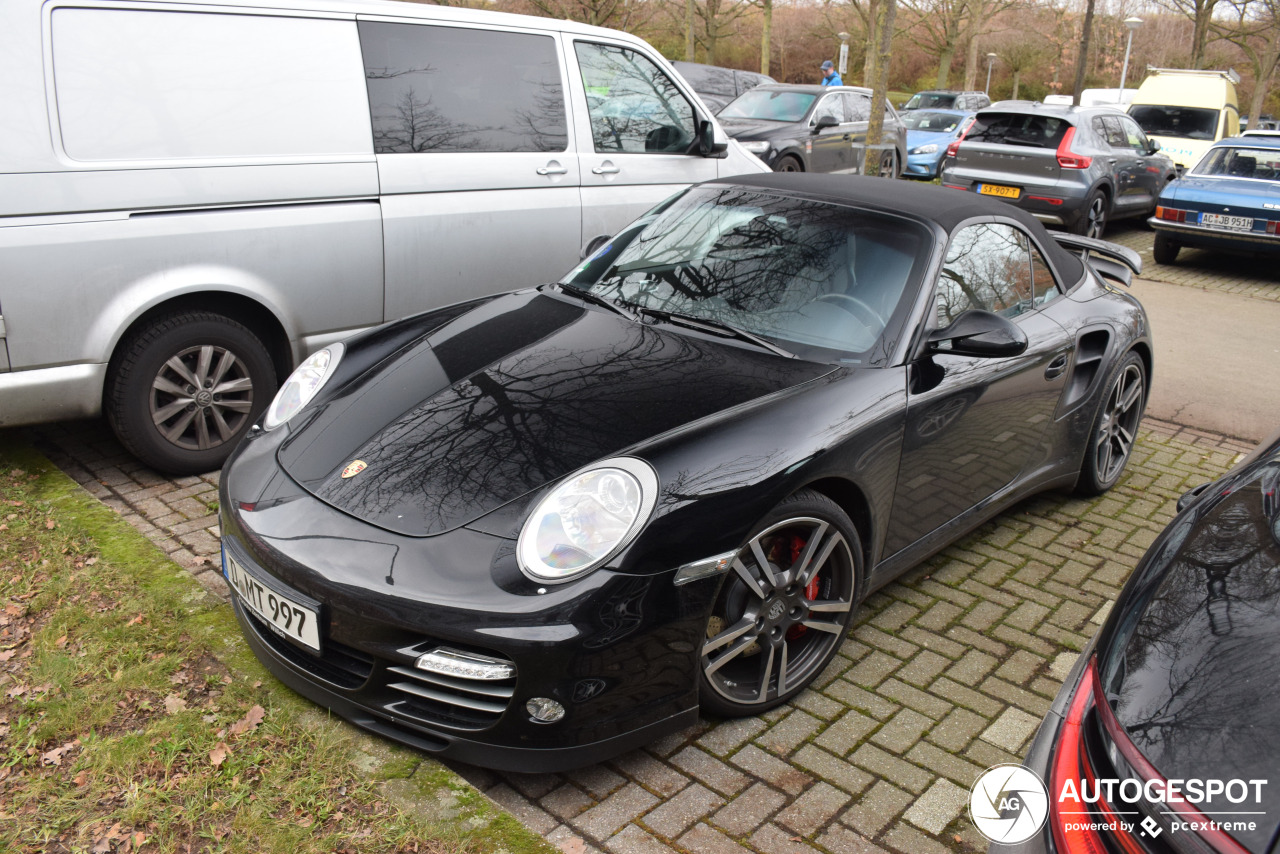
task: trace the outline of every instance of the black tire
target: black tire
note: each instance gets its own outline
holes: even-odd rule
[[[1158,232],[1154,235],[1153,256],[1156,262],[1163,265],[1174,265],[1180,250],[1180,245],[1163,233]]]
[[[212,312],[193,311],[163,316],[135,331],[121,343],[110,369],[103,403],[109,423],[124,446],[147,465],[170,474],[185,475],[203,473],[219,468],[272,398],[279,382],[270,356],[262,341],[244,324]]]
[[[1130,457],[1146,402],[1146,379],[1144,363],[1139,355],[1130,351],[1108,376],[1099,408],[1091,425],[1080,474],[1075,489],[1077,494],[1085,496],[1097,496],[1109,490],[1118,482]]]
[[[805,171],[802,163],[798,158],[793,155],[783,155],[775,164],[773,168],[775,172],[801,172]]]
[[[1088,237],[1100,239],[1105,231],[1108,215],[1108,198],[1105,192],[1098,188],[1094,188],[1087,197],[1085,208],[1080,218],[1072,229],[1074,233]]]
[[[699,656],[700,703],[708,713],[729,717],[754,715],[777,706],[800,692],[825,668],[845,638],[865,585],[860,539],[850,519],[834,501],[819,493],[804,489],[781,502],[756,525],[721,588],[708,621],[704,645]],[[768,565],[768,572],[760,571],[761,561]]]

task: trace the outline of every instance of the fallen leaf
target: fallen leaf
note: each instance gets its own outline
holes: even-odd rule
[[[51,518],[46,520],[45,526],[47,530],[52,530],[56,528],[56,522]]]
[[[230,750],[224,742],[219,742],[219,744],[212,749],[209,755],[210,763],[216,767],[220,766],[226,759]]]
[[[140,623],[144,620],[144,615],[140,614],[129,621],[126,625],[131,627]]]
[[[6,662],[10,660],[15,654],[15,650],[9,649],[11,650],[0,651],[0,662]]]
[[[306,817],[299,821],[297,823],[299,827],[306,828],[311,827],[314,823],[314,817],[310,816],[306,816]]]
[[[76,785],[82,787],[88,783],[88,776],[87,771],[83,770],[72,779]]]
[[[253,730],[261,723],[265,715],[265,710],[259,705],[254,705],[243,718],[232,725],[229,730],[230,735],[237,736]]]
[[[59,638],[55,642],[55,647],[59,649],[65,648],[68,642],[68,638],[66,633]]]
[[[19,697],[26,693],[28,689],[26,685],[19,685],[7,692],[7,696],[12,699],[13,698]]]
[[[132,846],[135,851],[141,848],[145,844],[147,837],[143,832],[139,831],[132,836]]]
[[[86,559],[84,563],[87,566],[91,566],[97,563],[98,559],[97,557],[91,557]]]
[[[186,700],[174,694],[169,694],[164,699],[165,708],[168,714],[172,715],[186,710],[187,706]]]

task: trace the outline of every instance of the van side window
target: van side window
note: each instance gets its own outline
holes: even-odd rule
[[[583,42],[574,43],[586,93],[595,150],[602,153],[683,153],[689,150],[696,136],[693,108],[670,78],[647,58],[630,48]]]
[[[460,152],[545,152],[566,150],[568,143],[565,99],[555,42],[551,36],[431,25],[361,22],[359,27],[373,127],[374,150],[378,153]]]
[[[80,161],[171,160],[369,154],[371,148],[356,33],[352,22],[250,15],[116,9],[58,8],[52,12],[51,43],[60,140],[68,156]]]

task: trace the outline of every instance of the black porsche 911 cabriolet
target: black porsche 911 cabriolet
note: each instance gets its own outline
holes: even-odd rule
[[[498,768],[543,771],[593,763],[695,722],[699,707],[720,715],[751,715],[793,698],[828,664],[864,596],[1024,496],[1056,487],[1097,495],[1117,482],[1130,455],[1151,374],[1151,341],[1143,308],[1114,285],[1141,267],[1135,253],[1103,242],[1049,233],[1022,211],[982,197],[862,178],[769,174],[708,182],[675,196],[602,245],[562,282],[467,302],[379,327],[313,354],[296,370],[225,468],[221,482],[223,561],[238,618],[253,650],[283,682],[362,727],[445,757]]]

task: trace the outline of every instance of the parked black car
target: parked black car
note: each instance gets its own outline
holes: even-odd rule
[[[745,93],[720,111],[717,118],[726,132],[777,172],[860,173],[863,167],[866,137],[871,111],[871,90],[860,87],[825,87],[817,85],[765,84]],[[897,178],[901,174],[906,160],[906,128],[891,105],[886,100],[883,141],[891,160],[881,173]]]
[[[1280,789],[1274,776],[1280,754],[1280,584],[1280,434],[1276,434],[1219,481],[1188,493],[1179,503],[1180,512],[1141,559],[1097,635],[1080,658],[1042,724],[1024,763],[1048,784],[1049,816],[1042,831],[1021,846],[993,845],[991,852],[1207,852],[1273,852],[1280,829]],[[1069,780],[1077,795],[1086,787],[1098,792],[1098,780],[1135,781],[1083,804],[1058,798]],[[1165,792],[1171,783],[1178,784],[1182,797],[1147,797]],[[1231,785],[1231,792],[1218,790],[1213,781]]]
[[[714,113],[718,113],[724,106],[743,93],[761,84],[776,82],[772,77],[760,73],[684,61],[674,61],[673,65]]]
[[[942,90],[924,90],[913,95],[903,107],[903,111],[922,109],[933,109],[967,111],[975,111],[990,106],[992,102],[987,93],[976,91]]]
[[[1174,161],[1159,151],[1159,143],[1150,140],[1134,120],[1112,107],[1072,107],[1024,101],[1003,101],[979,112],[968,132],[947,149],[942,184],[1002,199],[1025,210],[1047,224],[1060,225],[1085,236],[1101,238],[1109,219],[1151,215],[1163,187],[1177,176]]]
[[[616,236],[559,283],[456,305],[385,325],[320,351],[300,366],[223,471],[220,490],[223,558],[237,617],[253,651],[284,683],[357,724],[413,746],[480,765],[542,771],[595,762],[696,722],[699,707],[720,716],[757,714],[795,696],[828,664],[864,596],[1026,495],[1056,487],[1097,495],[1118,481],[1129,455],[1151,372],[1150,332],[1139,302],[1098,279],[1141,264],[1129,249],[1063,235],[1069,250],[1015,208],[933,187],[863,178],[768,174],[715,181],[689,189]],[[1108,257],[1086,265],[1080,248]]]

